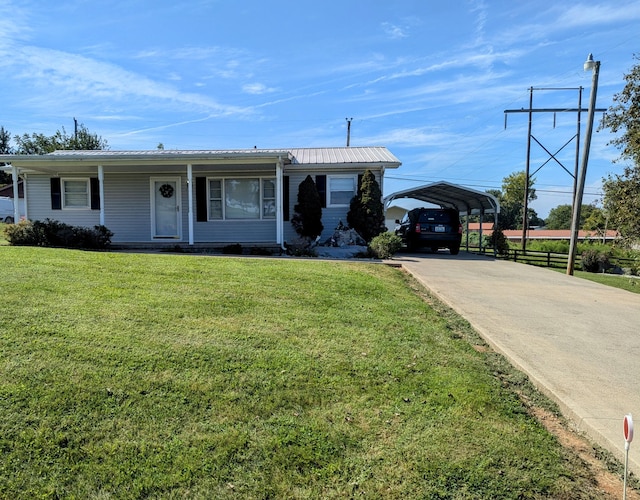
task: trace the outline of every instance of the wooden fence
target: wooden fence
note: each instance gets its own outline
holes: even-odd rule
[[[568,261],[568,254],[547,252],[523,250],[519,249],[510,249],[507,254],[501,255],[496,255],[497,258],[543,267],[554,268],[566,268]],[[610,257],[608,262],[613,266],[618,266],[622,268],[637,265],[637,261],[633,259]],[[493,248],[482,248],[482,253],[478,247],[469,247],[469,252],[480,253],[493,256]],[[578,270],[582,269],[581,255],[579,253],[575,258],[574,269]]]

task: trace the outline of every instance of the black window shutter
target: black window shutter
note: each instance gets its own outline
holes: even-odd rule
[[[91,177],[90,180],[90,186],[91,208],[93,210],[100,210],[101,205],[99,179]]]
[[[283,221],[289,221],[290,219],[289,210],[290,212],[290,204],[289,181],[289,176],[283,176],[283,187],[282,185],[283,193]]]
[[[52,210],[61,210],[62,206],[61,181],[60,178],[55,177],[50,179],[51,203]]]
[[[326,208],[327,204],[327,191],[326,184],[327,182],[326,175],[316,175],[315,181],[317,190],[320,196],[321,206],[322,208]]]
[[[196,177],[195,180],[196,208],[196,222],[205,222],[208,220],[207,211],[207,196],[206,181],[206,177]]]

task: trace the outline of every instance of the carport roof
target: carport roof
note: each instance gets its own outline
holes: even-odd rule
[[[457,210],[462,214],[499,213],[500,209],[500,205],[498,201],[495,197],[488,193],[475,190],[443,181],[433,183],[397,192],[385,197],[384,201],[387,208],[390,202],[396,199],[403,198],[410,198],[438,205],[444,208],[453,208]]]

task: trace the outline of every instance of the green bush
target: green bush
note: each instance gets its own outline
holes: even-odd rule
[[[369,245],[369,247],[378,258],[385,259],[391,258],[396,253],[399,251],[402,245],[402,241],[400,237],[390,232],[386,232],[374,237]]]
[[[596,273],[597,272],[604,272],[610,267],[609,254],[604,252],[601,252],[595,249],[590,249],[582,252],[582,270],[588,272]]]
[[[17,224],[8,225],[5,229],[5,235],[8,242],[15,246],[33,246],[87,249],[105,249],[110,245],[113,234],[109,229],[102,225],[97,225],[92,228],[73,226],[54,220],[47,219],[43,221],[21,221]]]
[[[236,243],[234,244],[227,245],[222,249],[222,253],[226,255],[242,255],[243,253],[243,249],[241,245],[242,244]]]
[[[499,255],[504,255],[508,254],[509,250],[509,243],[506,237],[501,229],[497,227],[492,233],[490,242],[495,251]]]

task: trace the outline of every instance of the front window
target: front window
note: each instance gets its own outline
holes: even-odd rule
[[[74,209],[85,209],[90,208],[90,188],[89,179],[62,179],[62,200],[63,208]]]
[[[258,179],[226,179],[224,183],[225,191],[225,219],[260,219],[260,184]]]
[[[275,218],[275,179],[247,178],[229,178],[227,179],[210,179],[208,184],[209,190],[209,220],[229,220],[264,219]]]
[[[262,192],[263,200],[263,218],[267,218],[272,219],[276,217],[276,187],[274,179],[263,179],[263,194]]]
[[[356,194],[356,177],[329,177],[329,205],[334,206],[348,206],[351,200]]]

